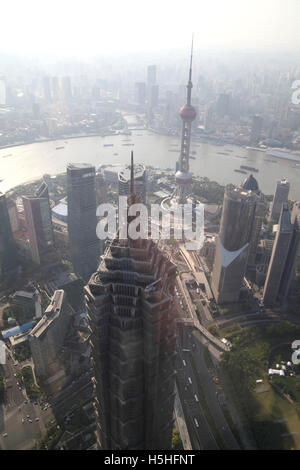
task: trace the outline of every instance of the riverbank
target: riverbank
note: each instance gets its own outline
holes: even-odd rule
[[[20,143],[9,144],[2,146],[0,146],[0,150],[3,149],[13,148],[16,147],[30,145],[34,144],[58,141],[64,140],[65,141],[79,138],[98,137],[114,136],[119,135],[113,133],[109,134],[105,134],[105,135],[97,133],[91,133],[87,134],[79,134],[68,136],[67,135],[59,137],[42,139],[29,141],[20,142]]]

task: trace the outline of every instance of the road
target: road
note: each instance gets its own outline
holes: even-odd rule
[[[28,450],[32,448],[35,443],[37,438],[44,434],[46,430],[45,423],[51,419],[52,415],[51,410],[43,411],[39,404],[35,405],[32,401],[28,400],[24,388],[20,390],[18,384],[18,380],[14,375],[19,371],[20,366],[16,363],[9,352],[7,355],[7,363],[3,367],[4,378],[6,385],[5,404],[1,406],[0,417],[0,448],[4,450]],[[24,423],[21,422],[24,417]],[[31,419],[32,423],[28,420]],[[6,437],[3,436],[7,433]]]
[[[185,417],[186,424],[188,429],[190,438],[192,443],[193,449],[212,450],[217,450],[218,446],[208,424],[203,410],[200,404],[200,402],[195,400],[195,396],[198,393],[196,385],[196,380],[191,365],[187,361],[185,366],[181,355],[179,352],[176,359],[177,383],[179,394]],[[188,382],[190,378],[192,383]]]
[[[195,362],[198,374],[209,409],[216,426],[227,449],[234,450],[240,449],[239,445],[234,437],[225,417],[220,403],[226,403],[226,398],[223,389],[218,383],[218,378],[215,377],[213,370],[208,370],[204,357],[204,351],[205,345],[203,344],[201,336],[197,330],[188,335],[187,343]],[[184,353],[184,354],[188,362],[189,353]]]

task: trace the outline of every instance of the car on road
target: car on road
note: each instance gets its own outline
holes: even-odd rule
[[[36,420],[35,421],[37,422],[41,419],[38,417],[34,419]]]
[[[24,425],[25,420],[26,419],[22,418],[22,422]]]
[[[30,419],[28,419],[28,422],[32,423],[32,420]]]
[[[197,428],[199,427],[199,424],[197,418],[194,418],[194,422]]]
[[[7,437],[8,435],[9,434],[5,433],[4,432],[3,437]]]
[[[29,413],[27,416],[28,420],[30,417]]]

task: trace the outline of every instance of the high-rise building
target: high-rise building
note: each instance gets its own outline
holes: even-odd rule
[[[149,90],[153,85],[157,84],[156,83],[156,65],[149,65],[147,68],[147,86]]]
[[[272,305],[279,301],[284,302],[287,298],[289,294],[292,280],[295,276],[295,268],[299,246],[300,237],[299,222],[300,222],[298,208],[296,207],[291,221],[291,216],[288,203],[283,203],[275,240],[264,286],[263,299],[265,305]]]
[[[67,303],[65,294],[63,290],[56,290],[49,305],[46,309],[42,317],[29,334],[29,344],[33,360],[36,375],[39,377],[45,377],[55,375],[57,368],[56,362],[58,358],[58,354],[63,344],[70,325],[71,315],[71,311]]]
[[[65,76],[61,78],[61,92],[62,98],[65,102],[69,103],[72,98],[72,92],[71,79],[69,76]]]
[[[28,233],[30,249],[33,261],[39,264],[43,261],[44,255],[54,246],[54,240],[50,206],[48,188],[44,181],[33,197],[22,196],[22,198],[26,223]]]
[[[94,381],[96,400],[95,404],[97,419],[97,435],[99,446],[103,450],[114,449],[127,450],[146,449],[170,449],[173,423],[174,390],[175,321],[173,313],[173,302],[176,268],[162,253],[152,239],[121,239],[117,236],[108,246],[96,273],[92,275],[85,291],[91,335],[90,339],[94,369]],[[133,170],[132,172],[129,205],[139,201],[133,190]],[[129,224],[132,219],[128,217]]]
[[[89,164],[81,163],[75,163],[67,165],[67,184],[68,206],[68,229],[72,262],[75,273],[80,276],[86,281],[92,273],[96,270],[100,253],[101,243],[97,236],[96,231],[97,222],[96,211],[97,206],[96,199],[95,167]]]
[[[4,275],[7,272],[17,267],[18,263],[16,249],[11,228],[6,198],[5,194],[0,193],[0,276]]]
[[[46,76],[44,77],[43,78],[42,84],[43,88],[43,96],[46,102],[49,103],[51,102],[51,92],[50,77],[48,76]]]
[[[260,140],[263,123],[263,119],[261,116],[257,115],[254,115],[252,121],[252,126],[251,131],[250,142],[253,144],[257,144],[259,141]]]
[[[252,191],[253,195],[255,199],[255,212],[251,231],[249,244],[248,267],[254,267],[256,263],[257,248],[259,244],[263,221],[266,211],[266,204],[264,198],[264,196],[259,189],[257,181],[251,173],[244,181],[241,186],[241,188],[247,191]]]
[[[285,179],[283,179],[279,181],[278,180],[275,193],[273,201],[271,207],[270,220],[274,222],[278,222],[281,212],[283,203],[287,202],[290,188],[290,183]]]
[[[157,107],[159,103],[159,86],[157,85],[152,85],[149,91],[149,104],[151,108]]]
[[[141,164],[136,164],[134,167],[134,179],[135,193],[139,196],[140,200],[143,204],[146,204],[147,194],[147,172],[145,166]],[[118,176],[119,196],[130,196],[130,178],[131,172],[130,165],[119,171]]]
[[[227,93],[222,93],[218,98],[218,100],[216,104],[216,110],[217,114],[221,117],[223,117],[229,114],[230,98],[232,97]]]
[[[135,92],[134,99],[136,103],[140,105],[144,105],[145,104],[146,96],[146,86],[145,82],[136,82],[135,85]]]
[[[60,86],[59,79],[57,76],[53,76],[51,80],[52,98],[54,102],[56,102],[60,100]]]
[[[257,195],[253,192],[240,187],[231,188],[227,187],[225,191],[221,221],[220,232],[217,239],[216,252],[212,274],[211,284],[213,293],[217,303],[221,304],[226,303],[235,302],[239,300],[240,291],[245,273],[249,254],[249,248],[255,215]]]

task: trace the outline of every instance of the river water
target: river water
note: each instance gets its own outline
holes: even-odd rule
[[[53,174],[66,171],[66,165],[70,162],[85,162],[94,164],[97,169],[99,165],[107,163],[130,163],[130,151],[134,150],[135,161],[159,168],[174,168],[179,153],[173,151],[179,149],[180,141],[179,137],[171,137],[152,133],[146,130],[139,131],[135,130],[130,137],[122,136],[91,137],[71,139],[53,141],[8,148],[0,150],[0,181],[0,191],[6,191],[17,185],[41,176],[46,173]],[[294,167],[295,163],[290,161],[276,159],[261,152],[231,145],[219,146],[206,143],[192,142],[191,147],[197,153],[192,155],[196,159],[190,161],[190,167],[195,176],[205,176],[222,184],[240,184],[247,175],[235,172],[234,169],[239,169],[240,165],[246,165],[259,169],[259,173],[253,173],[257,179],[261,190],[266,194],[274,194],[277,180],[286,177],[291,183],[290,197],[300,201],[300,169]],[[133,143],[135,146],[123,146],[127,143]],[[60,146],[64,146],[63,150],[55,150]],[[130,138],[130,142],[124,142],[126,138]],[[114,144],[105,148],[105,144]],[[222,152],[229,153],[222,156]],[[271,160],[275,163],[265,160]]]

